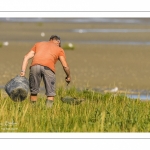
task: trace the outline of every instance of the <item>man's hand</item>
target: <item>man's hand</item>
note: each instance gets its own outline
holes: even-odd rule
[[[66,77],[65,79],[68,85],[71,81],[71,78],[70,77]]]
[[[20,74],[20,76],[25,76],[25,72],[23,71],[21,71]]]

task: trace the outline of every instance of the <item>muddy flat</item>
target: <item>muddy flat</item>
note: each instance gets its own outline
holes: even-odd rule
[[[150,24],[126,24],[120,23],[116,24],[112,23],[78,23],[80,22],[74,23],[65,22],[67,23],[53,22],[38,23],[36,22],[32,23],[22,22],[0,22],[0,43],[7,41],[9,42],[9,45],[0,47],[0,85],[2,86],[6,84],[8,80],[14,77],[20,73],[22,63],[24,55],[28,52],[35,43],[41,41],[47,41],[52,34],[60,35],[62,42],[62,46],[66,43],[71,43],[75,46],[75,50],[65,50],[66,55],[71,71],[72,81],[70,86],[82,87],[97,88],[112,88],[117,86],[120,89],[133,89],[150,90],[150,43],[146,43],[150,41],[150,34],[149,32],[150,28]],[[56,77],[57,85],[61,85],[65,84],[65,74],[59,62],[57,62],[56,67]],[[27,68],[26,77],[28,78],[29,69]],[[44,37],[41,36],[41,32],[45,33]],[[85,33],[83,29],[88,30]],[[111,32],[102,32],[106,30]],[[28,67],[29,68],[30,61]]]

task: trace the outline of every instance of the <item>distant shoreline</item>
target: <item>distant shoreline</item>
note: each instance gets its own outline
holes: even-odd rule
[[[42,23],[50,22],[54,22],[59,23],[57,22],[64,23],[62,22],[75,23],[106,23],[121,24],[119,23],[128,24],[150,24],[150,19],[148,18],[119,18],[102,18],[98,17],[92,18],[88,17],[90,18],[79,18],[81,17],[71,18],[72,17],[68,18],[63,17],[55,18],[43,18],[45,17],[41,18],[39,17],[29,18],[25,17],[21,18],[21,17],[19,18],[10,17],[6,18],[0,18],[0,22],[27,22],[25,23],[30,22],[28,23],[33,22],[44,22]]]

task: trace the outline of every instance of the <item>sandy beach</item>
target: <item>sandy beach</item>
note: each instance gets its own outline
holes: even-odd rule
[[[24,55],[31,49],[35,42],[43,41],[47,41],[52,34],[56,34],[60,36],[62,40],[62,45],[66,43],[70,42],[74,44],[75,48],[74,50],[65,50],[66,55],[71,71],[72,81],[70,86],[80,87],[97,88],[113,88],[117,86],[119,89],[130,90],[128,89],[146,90],[150,90],[150,44],[140,44],[110,44],[108,42],[119,41],[127,41],[125,42],[136,41],[145,42],[150,41],[150,36],[149,32],[137,32],[117,33],[113,32],[111,33],[87,32],[83,33],[73,32],[74,29],[145,29],[150,30],[150,25],[140,24],[127,24],[94,23],[68,23],[52,22],[46,23],[36,22],[32,23],[12,22],[0,22],[0,43],[7,41],[9,42],[9,45],[0,47],[0,85],[2,86],[6,84],[9,80],[19,74],[21,67]],[[56,67],[56,71],[57,85],[65,85],[65,74],[59,62],[57,62]],[[98,41],[107,41],[108,43],[98,43]],[[41,32],[45,33],[44,37],[40,36]],[[28,77],[29,68],[28,70],[27,68],[26,77]],[[97,41],[95,43],[92,41]]]

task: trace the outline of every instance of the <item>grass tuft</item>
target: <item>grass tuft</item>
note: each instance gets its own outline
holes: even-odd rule
[[[74,50],[75,48],[75,46],[71,43],[66,43],[61,47],[65,50]]]

